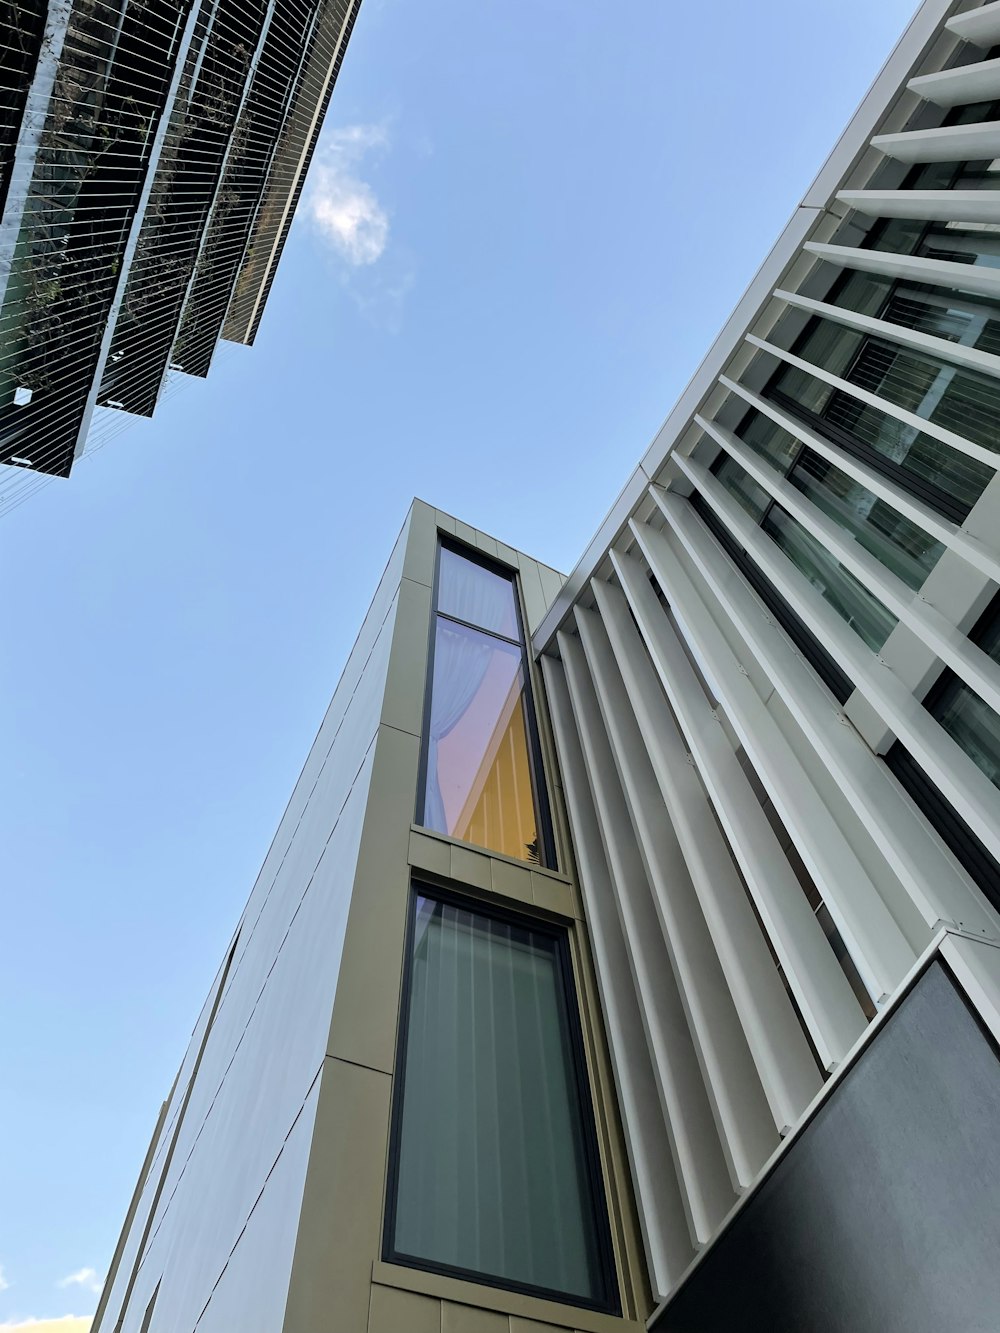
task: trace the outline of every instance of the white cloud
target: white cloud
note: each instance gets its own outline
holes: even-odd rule
[[[68,1315],[59,1317],[43,1319],[31,1318],[15,1322],[0,1323],[0,1333],[19,1333],[23,1330],[31,1330],[31,1333],[89,1333],[92,1324],[93,1316],[79,1316]]]
[[[102,1290],[103,1284],[103,1278],[91,1267],[84,1267],[59,1280],[56,1285],[60,1288],[67,1288],[73,1286],[78,1286],[96,1294]]]
[[[385,146],[387,142],[385,130],[378,126],[353,125],[330,131],[324,138],[312,170],[306,202],[307,214],[316,229],[351,266],[360,267],[374,264],[385,251],[389,233],[389,218],[370,185],[357,174],[363,159],[371,150]]]
[[[5,1274],[3,1265],[0,1265],[0,1292],[1,1292],[9,1288],[10,1284]]]

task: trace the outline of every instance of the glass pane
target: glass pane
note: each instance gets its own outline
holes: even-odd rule
[[[515,640],[520,638],[518,625],[514,587],[512,580],[460,555],[443,545],[440,550],[437,603],[438,611]]]
[[[513,857],[533,861],[539,860],[537,827],[525,721],[524,683],[521,648],[438,616],[436,626],[430,719],[427,743],[426,787],[423,822],[427,827]]]
[[[771,500],[769,494],[750,477],[742,467],[729,457],[725,457],[713,471],[718,478],[755,522],[759,521]]]
[[[874,651],[881,647],[897,623],[896,618],[816,540],[789,515],[776,505],[771,508],[762,527],[785,552],[823,597]]]
[[[996,447],[996,418],[1000,410],[1000,388],[981,377],[946,367],[930,358],[903,352],[878,339],[859,340],[855,334],[831,339],[829,326],[822,326],[802,350],[803,358],[819,362],[827,351],[839,353],[835,359],[843,360],[844,349],[851,348],[859,353],[851,366],[831,365],[835,373],[894,404],[991,448]],[[919,486],[930,486],[947,495],[966,510],[971,509],[993,475],[993,469],[881,411],[792,367],[781,374],[775,386],[900,470],[900,483],[905,484],[908,476]]]
[[[789,481],[810,498],[815,505],[848,532],[886,567],[900,577],[913,589],[918,589],[943,552],[943,544],[929,536],[923,529],[903,516],[845,473],[807,449],[789,476]]]
[[[1000,787],[1000,716],[964,683],[955,678],[946,688],[932,709],[934,716],[982,770],[995,786]],[[1000,663],[1000,615],[998,613],[987,635],[979,638],[978,645],[996,661]]]
[[[738,432],[739,438],[763,457],[782,473],[786,473],[804,446],[799,440],[755,409],[741,425]]]
[[[596,1303],[607,1301],[602,1276],[598,1201],[584,1146],[583,1114],[576,1082],[564,987],[555,940],[550,935],[420,896],[416,905],[416,926],[411,967],[393,1245],[395,1254]]]

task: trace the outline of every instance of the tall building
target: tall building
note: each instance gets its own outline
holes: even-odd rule
[[[926,1],[579,563],[567,578],[419,501],[410,513],[158,1122],[96,1318],[99,1333],[545,1333],[724,1333],[986,1333],[1000,1325],[1000,913],[1000,414],[1000,5]]]
[[[66,476],[84,446],[96,405],[151,416],[169,369],[205,377],[218,338],[252,344],[361,0],[21,0],[5,8],[9,39],[0,78],[0,462]]]

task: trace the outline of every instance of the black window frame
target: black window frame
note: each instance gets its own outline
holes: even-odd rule
[[[430,628],[422,721],[421,748],[416,800],[415,825],[424,828],[428,758],[438,616],[520,650],[528,753],[531,770],[533,802],[536,816],[537,862],[524,858],[511,858],[540,868],[558,870],[558,860],[531,674],[531,665],[521,597],[519,570],[493,558],[439,530],[432,587]],[[442,550],[447,550],[510,582],[513,590],[518,634],[518,641],[438,609],[441,556]],[[481,847],[487,854],[507,855],[494,849]],[[431,828],[430,832],[449,837],[453,836]],[[478,843],[466,842],[469,847],[480,847]]]
[[[412,878],[409,889],[397,1035],[394,1064],[381,1256],[384,1262],[574,1307],[619,1316],[623,1313],[591,1082],[588,1073],[576,978],[567,929],[526,913],[445,887],[424,878]],[[398,1194],[400,1154],[417,907],[419,897],[446,904],[549,937],[555,942],[554,954],[567,1027],[567,1041],[579,1107],[579,1120],[586,1169],[594,1206],[594,1218],[601,1297],[593,1299],[398,1252],[394,1245]]]

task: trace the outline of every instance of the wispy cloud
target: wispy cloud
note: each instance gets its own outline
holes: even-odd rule
[[[0,1265],[0,1292],[1,1292],[9,1288],[10,1284],[6,1277],[3,1265]]]
[[[316,229],[340,257],[353,267],[373,265],[384,253],[389,237],[389,218],[370,185],[358,173],[367,154],[388,144],[385,128],[375,125],[354,125],[329,131],[325,136],[311,174],[306,203],[307,215]]]
[[[31,1333],[89,1333],[92,1324],[93,1316],[79,1316],[68,1315],[60,1317],[40,1319],[30,1318],[14,1322],[0,1323],[0,1333],[19,1333],[23,1330],[31,1330]]]
[[[96,1294],[102,1290],[103,1284],[103,1278],[91,1267],[84,1267],[59,1280],[56,1285],[63,1289],[76,1286]]]

